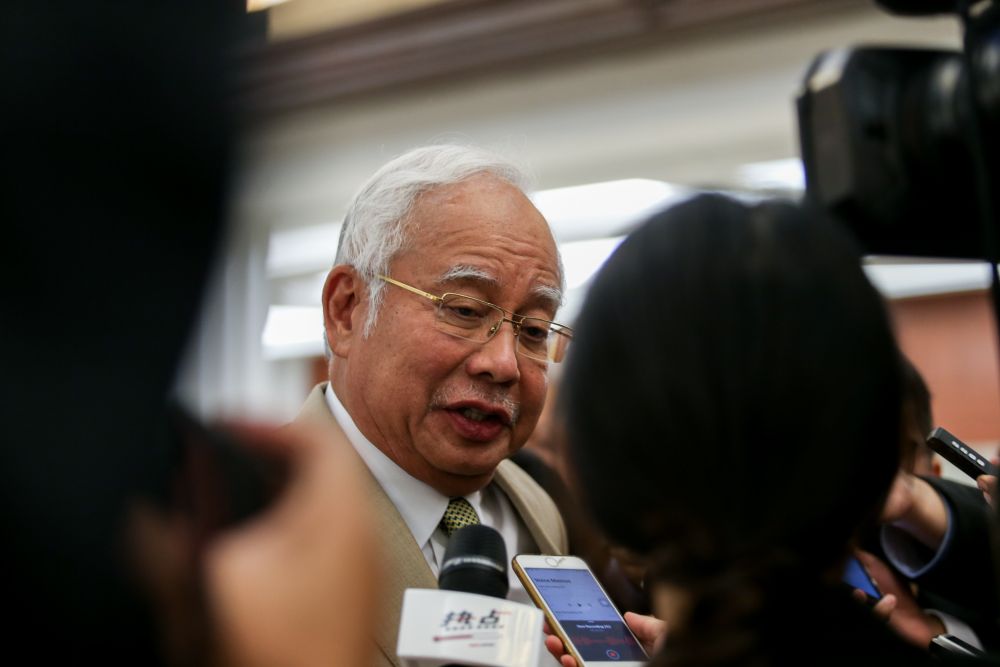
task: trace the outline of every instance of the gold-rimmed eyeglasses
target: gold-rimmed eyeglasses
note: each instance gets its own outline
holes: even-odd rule
[[[470,296],[454,293],[445,293],[438,296],[384,275],[377,275],[379,279],[428,299],[436,304],[436,328],[444,333],[482,344],[494,337],[505,321],[512,324],[516,342],[515,348],[518,353],[538,361],[558,363],[563,360],[573,333],[571,328],[545,319],[525,316],[512,313],[492,303]]]

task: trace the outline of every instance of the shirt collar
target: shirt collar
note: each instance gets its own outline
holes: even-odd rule
[[[329,384],[324,393],[329,408],[350,442],[395,506],[410,530],[417,544],[422,548],[436,531],[450,499],[409,474],[364,436]],[[465,497],[476,510],[482,517],[481,490]]]

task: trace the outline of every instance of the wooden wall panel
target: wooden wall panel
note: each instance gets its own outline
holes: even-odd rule
[[[932,394],[932,407],[936,424],[943,426],[970,444],[982,443],[994,446],[1000,439],[1000,359],[997,349],[996,327],[987,291],[978,291],[896,300],[890,305],[901,347],[922,373]]]

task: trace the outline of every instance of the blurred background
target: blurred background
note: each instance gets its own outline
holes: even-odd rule
[[[751,197],[773,194],[798,197],[804,187],[793,102],[807,66],[821,50],[859,44],[960,46],[959,24],[951,17],[908,19],[888,15],[865,0],[249,0],[247,35],[238,55],[237,99],[249,115],[241,129],[241,167],[233,187],[229,237],[178,387],[188,403],[205,416],[252,414],[282,420],[292,418],[311,387],[325,378],[319,293],[335,254],[340,222],[351,195],[379,165],[411,147],[434,142],[469,142],[495,148],[525,165],[536,178],[536,204],[551,222],[566,265],[569,299],[557,319],[571,323],[592,275],[620,240],[646,213],[702,190],[721,190]],[[987,266],[981,263],[874,257],[867,259],[868,274],[890,302],[901,345],[925,377],[932,393],[935,422],[990,455],[1000,440],[1000,388],[995,327],[989,304]]]

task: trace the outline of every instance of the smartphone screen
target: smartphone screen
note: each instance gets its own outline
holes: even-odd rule
[[[861,563],[856,557],[851,556],[848,560],[844,573],[843,581],[852,587],[864,591],[872,600],[878,600],[883,596],[867,571]]]
[[[523,567],[523,570],[577,652],[585,662],[643,662],[648,659],[621,616],[588,569]]]

